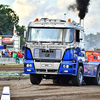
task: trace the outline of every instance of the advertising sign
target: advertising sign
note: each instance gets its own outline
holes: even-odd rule
[[[13,45],[14,40],[10,39],[13,37],[9,36],[2,36],[2,45]]]
[[[4,38],[3,37],[2,42],[7,43],[13,43],[15,41],[10,39],[12,38]]]

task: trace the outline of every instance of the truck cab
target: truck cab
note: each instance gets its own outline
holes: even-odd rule
[[[70,19],[69,19],[67,23],[65,20],[55,19],[41,18],[43,19],[37,19],[34,21],[29,23],[27,32],[26,33],[25,55],[24,70],[25,73],[30,74],[30,80],[32,84],[40,84],[41,80],[44,79],[53,79],[53,83],[55,83],[60,84],[58,83],[64,84],[68,83],[71,79],[73,85],[82,85],[84,73],[85,56],[84,43],[84,28],[82,27],[77,23],[73,21],[72,23]]]

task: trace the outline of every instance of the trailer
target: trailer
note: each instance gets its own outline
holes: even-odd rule
[[[25,39],[26,37],[26,43],[24,48],[25,52],[24,71],[26,74],[30,74],[30,80],[32,84],[40,84],[41,80],[44,79],[53,79],[53,83],[60,84],[67,84],[71,79],[73,85],[81,86],[83,82],[83,79],[86,83],[87,84],[92,84],[99,85],[100,83],[100,62],[94,61],[89,61],[86,59],[85,58],[85,51],[84,46],[85,48],[84,39],[84,28],[79,24],[74,21],[71,21],[71,19],[68,19],[68,22],[64,20],[56,19],[41,18],[41,19],[36,18],[36,20],[29,23],[27,31],[24,34]]]

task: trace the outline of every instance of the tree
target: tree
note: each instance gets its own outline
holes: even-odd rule
[[[94,48],[95,47],[99,49],[100,47],[100,41],[99,36],[100,38],[100,33],[98,31],[97,34],[89,33],[91,34],[85,35],[85,44],[86,50],[93,50]]]
[[[11,31],[13,35],[13,30],[14,24],[17,25],[19,20],[19,16],[15,14],[15,10],[14,12],[11,8],[10,9],[8,5],[6,5],[0,4],[0,33],[1,35],[7,32]]]
[[[22,25],[22,26],[17,25],[16,28],[17,28],[17,32],[20,37],[20,46],[24,45],[25,43],[25,42],[23,38],[24,36],[25,26]]]
[[[25,28],[25,26],[24,25],[20,26],[18,24],[19,20],[19,16],[14,12],[16,11],[13,11],[10,7],[9,9],[9,5],[6,5],[0,4],[0,35],[4,34],[2,35],[8,35],[10,31],[10,35],[13,35],[14,26],[15,24],[17,32],[20,37],[20,44],[21,46],[25,44],[25,43],[23,40],[24,33],[23,35]]]

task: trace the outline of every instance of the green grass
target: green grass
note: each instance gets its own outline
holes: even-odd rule
[[[0,77],[0,78],[9,77],[30,77],[28,76],[21,76],[17,75],[19,76],[4,76]]]
[[[17,77],[30,77],[28,76],[21,76],[17,75],[19,76],[1,76],[0,78],[6,78]]]
[[[23,71],[0,71],[0,73],[16,73],[21,72]]]

